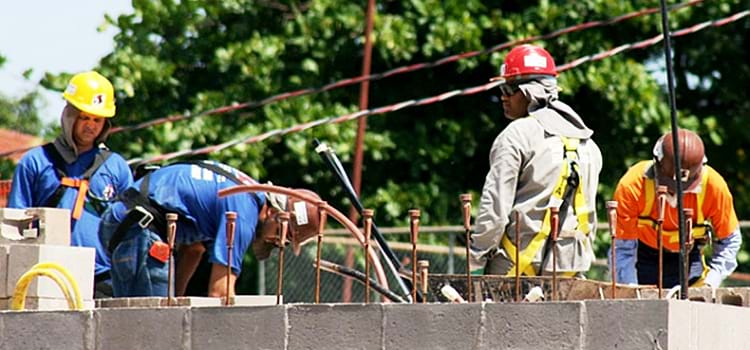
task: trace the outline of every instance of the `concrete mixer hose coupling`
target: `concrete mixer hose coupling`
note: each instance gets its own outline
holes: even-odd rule
[[[57,263],[49,262],[43,262],[35,265],[28,271],[22,275],[16,284],[11,305],[11,310],[24,310],[26,295],[30,284],[34,277],[41,276],[45,276],[55,281],[62,291],[71,310],[83,310],[83,303],[77,283],[67,269]],[[69,285],[74,294],[71,296]],[[60,276],[61,274],[65,279],[64,281]]]

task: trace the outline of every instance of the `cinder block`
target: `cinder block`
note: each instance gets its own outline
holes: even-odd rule
[[[484,319],[479,349],[533,349],[538,350],[581,349],[582,341],[581,323],[583,308],[583,302],[546,302],[542,303],[485,303],[484,308]],[[471,338],[464,338],[467,342]]]
[[[748,342],[743,335],[750,333],[750,313],[747,308],[727,305],[692,302],[681,300],[668,300],[669,314],[668,347],[662,347],[668,349],[748,349]]]
[[[8,294],[7,290],[8,278],[8,253],[9,247],[6,245],[0,245],[0,298],[6,297]]]
[[[659,348],[666,349],[672,349],[668,343],[669,324],[668,319],[669,300],[592,300],[585,302],[585,328],[584,333],[585,345],[584,349],[611,349],[626,350],[655,349]]]
[[[272,305],[276,305],[276,295],[235,295],[231,301],[232,305],[237,306],[257,306]],[[280,303],[283,303],[283,295],[280,299]]]
[[[0,297],[7,297],[11,296],[20,277],[38,263],[43,262],[51,262],[59,264],[69,272],[76,281],[83,300],[93,300],[93,295],[95,250],[92,248],[49,245],[14,244],[9,246],[8,275],[6,295]],[[38,277],[31,281],[26,296],[62,299],[64,295],[58,285],[51,279],[47,277]]]
[[[288,349],[382,349],[383,308],[382,304],[327,304],[309,305],[299,304],[288,307],[287,314],[289,327],[288,336]],[[330,330],[321,332],[321,327]]]
[[[70,210],[57,208],[29,208],[25,209],[5,208],[0,208],[0,218],[2,222],[0,233],[0,244],[13,244],[17,243],[32,244],[45,244],[70,246]]]
[[[483,303],[464,304],[384,304],[384,349],[478,349],[483,308]],[[374,314],[371,318],[377,318]],[[353,314],[357,314],[356,310]]]
[[[55,310],[71,310],[71,309],[66,299],[52,298],[26,297],[25,301],[24,310],[42,310],[46,311]],[[0,310],[10,310],[13,297],[8,298],[0,298]],[[92,310],[95,306],[95,302],[92,300],[84,300],[82,305],[83,310]]]
[[[63,311],[49,312],[7,312],[0,312],[0,349],[95,349],[92,311],[76,312]]]
[[[174,308],[134,308],[100,309],[95,311],[96,329],[96,349],[184,349],[189,340],[188,328],[183,327],[190,322],[189,308],[176,307]]]
[[[191,309],[191,325],[190,329],[191,349],[316,349],[334,349],[337,342],[316,347],[308,343],[300,347],[285,346],[286,342],[286,331],[285,314],[288,306],[281,305],[277,306],[235,307],[207,307]],[[314,336],[318,337],[326,333],[334,333],[327,331],[319,331],[322,329],[329,330],[328,325],[310,324],[309,327],[317,327],[319,333]],[[313,338],[308,341],[318,343]],[[362,345],[351,348],[363,348]]]

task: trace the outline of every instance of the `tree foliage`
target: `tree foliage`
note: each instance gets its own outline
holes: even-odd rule
[[[133,0],[134,13],[107,19],[120,30],[114,51],[101,61],[101,72],[112,79],[117,89],[118,125],[128,125],[173,114],[196,113],[231,104],[262,99],[275,94],[316,86],[361,74],[365,1],[310,0],[179,0],[150,1]],[[495,92],[488,92],[368,118],[362,193],[366,207],[374,208],[380,225],[405,225],[409,208],[422,208],[424,224],[460,224],[461,216],[458,194],[469,191],[478,195],[488,169],[488,152],[493,139],[506,124]],[[373,73],[491,46],[507,41],[551,32],[586,21],[603,20],[648,7],[659,7],[659,1],[619,1],[379,0],[374,28]],[[750,199],[747,146],[749,137],[743,128],[750,106],[747,83],[750,21],[746,20],[673,39],[677,88],[676,99],[680,123],[703,134],[711,164],[724,175],[734,192],[739,217],[747,217]],[[649,157],[654,140],[669,127],[669,105],[663,77],[663,49],[662,44],[623,53],[561,73],[562,98],[586,119],[604,156],[599,205],[611,196],[618,179],[633,162]],[[289,99],[257,108],[199,118],[113,135],[109,144],[129,159],[206,146],[357,110],[359,87],[350,87]],[[315,189],[331,203],[343,209],[347,202],[334,176],[313,150],[312,140],[317,137],[333,146],[347,167],[351,166],[356,123],[329,124],[255,144],[235,146],[209,156],[238,167],[256,177],[282,185]],[[370,83],[369,105],[380,106],[485,83],[497,73],[506,50]],[[632,18],[614,25],[569,33],[547,41],[535,42],[551,51],[558,64],[660,34],[662,22],[658,14]],[[669,15],[672,30],[728,15],[748,8],[749,0],[718,0],[695,7],[684,8]],[[48,77],[46,86],[61,88],[65,77]]]

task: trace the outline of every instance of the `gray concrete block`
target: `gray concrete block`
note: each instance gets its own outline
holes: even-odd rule
[[[668,349],[748,349],[748,341],[744,335],[750,334],[750,309],[742,307],[675,300],[669,300],[669,318]]]
[[[19,312],[4,311],[0,313],[0,349],[82,349],[91,350],[95,348],[94,331],[94,323],[91,311],[78,312],[74,311],[40,312],[25,311]]]
[[[191,349],[285,349],[286,339],[286,305],[278,306],[233,307],[203,307],[191,309],[191,323],[190,327]]]
[[[7,293],[12,294],[20,277],[38,263],[45,262],[57,263],[67,270],[78,285],[79,291],[83,300],[93,300],[94,266],[95,252],[94,248],[48,245],[22,244],[14,244],[9,246]],[[47,277],[40,277],[32,280],[28,288],[27,296],[55,298],[65,298],[60,288],[54,281]]]
[[[25,209],[7,208],[0,208],[0,244],[13,244],[17,243],[30,244],[41,244],[70,246],[70,210],[58,208],[29,208]]]
[[[129,308],[127,309],[102,309],[95,311],[96,329],[96,349],[102,350],[111,349],[180,349],[189,348],[189,336],[188,332],[190,319],[188,308]]]
[[[66,310],[76,310],[76,307],[71,308],[67,300],[63,298],[61,299],[55,298],[26,297],[24,303],[24,310],[42,310],[46,311],[59,310],[63,311]],[[10,298],[0,298],[0,310],[10,310],[12,304],[13,298],[9,297]],[[84,300],[82,307],[83,310],[92,310],[95,306],[95,302],[92,300]]]
[[[532,349],[536,350],[555,349],[581,349],[583,336],[581,328],[584,307],[582,302],[547,302],[545,303],[487,303],[484,307],[484,320],[479,349]]]
[[[9,296],[7,291],[8,277],[8,256],[9,246],[5,245],[0,245],[0,298],[7,297]]]
[[[477,348],[480,333],[483,304],[479,303],[465,304],[384,304],[384,349],[472,349]]]
[[[288,322],[288,349],[382,349],[383,312],[381,304],[329,304],[307,305],[289,305],[287,310]]]
[[[669,301],[665,300],[595,300],[585,302],[585,349],[589,350],[608,349],[628,350],[657,349],[659,345],[663,349],[668,349],[668,334],[669,330],[668,315]]]

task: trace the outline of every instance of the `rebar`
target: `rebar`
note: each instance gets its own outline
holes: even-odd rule
[[[280,224],[279,227],[279,239],[278,243],[279,249],[279,257],[277,275],[276,305],[280,305],[281,292],[283,288],[284,250],[286,243],[286,238],[288,231],[288,227],[290,216],[289,212],[279,212],[277,218]]]
[[[549,209],[551,215],[550,222],[551,229],[552,251],[552,293],[551,300],[554,301],[558,299],[557,296],[557,246],[558,240],[559,220],[559,210],[556,206]],[[542,265],[541,270],[543,271],[545,267]]]
[[[611,299],[616,299],[617,269],[616,255],[617,223],[617,213],[618,201],[607,201],[606,205],[608,216],[608,221],[610,234],[611,244]]]
[[[663,295],[663,227],[666,205],[667,186],[657,186],[657,223],[656,221],[657,229],[657,239],[658,261],[658,289],[659,299],[662,299]]]
[[[412,250],[412,304],[417,302],[417,245],[419,226],[420,214],[420,209],[413,209],[408,211],[410,218],[410,227]]]
[[[428,260],[420,260],[417,262],[420,272],[420,279],[422,295],[422,303],[426,303],[427,295],[428,291],[429,277],[429,266],[430,264]]]
[[[514,268],[515,272],[515,301],[520,303],[521,299],[521,288],[519,264],[520,254],[520,225],[521,215],[520,211],[515,211],[515,235],[514,239],[515,243],[515,252],[514,256],[515,266]]]
[[[319,226],[317,236],[316,262],[315,266],[316,270],[315,302],[316,304],[320,303],[321,270],[322,247],[323,233],[326,224],[327,218],[327,213],[325,209],[327,206],[327,202],[323,201],[318,203]]]
[[[232,275],[232,255],[235,232],[236,221],[237,217],[237,213],[232,211],[225,212],[226,222],[227,267],[226,276],[225,302],[224,305],[227,306],[231,305],[230,300],[233,294],[229,287],[233,287],[230,283]]]
[[[166,213],[167,227],[167,243],[169,247],[168,274],[167,306],[172,306],[172,300],[174,297],[174,267],[174,260],[173,253],[176,231],[176,223],[178,219],[178,214],[174,213]]]
[[[369,252],[370,248],[371,236],[372,219],[374,215],[374,211],[371,209],[364,209],[362,212],[363,216],[364,226],[365,243],[364,247],[365,269],[365,291],[364,302],[369,304],[370,298],[370,259]]]
[[[460,194],[460,199],[462,203],[464,224],[466,243],[466,269],[467,291],[467,301],[470,302],[474,299],[472,297],[473,291],[472,280],[470,263],[471,257],[471,253],[470,249],[471,243],[471,206],[472,196],[470,193]]]

